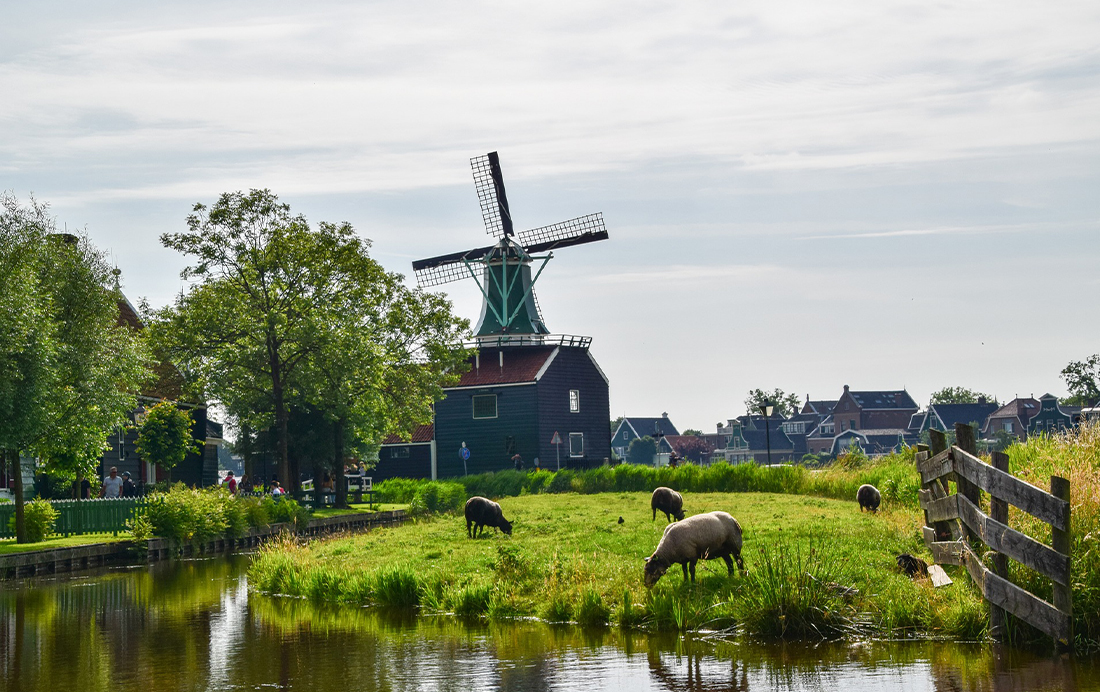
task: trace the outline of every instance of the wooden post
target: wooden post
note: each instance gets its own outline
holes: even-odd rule
[[[1003,640],[1005,636],[1005,611],[998,606],[990,604],[990,627],[992,636],[998,640]],[[1008,504],[1006,500],[998,498],[991,494],[990,499],[990,515],[992,519],[1008,526]],[[1008,571],[1007,556],[1002,553],[993,553],[993,571],[997,576],[1008,579]],[[992,457],[992,466],[997,469],[1009,473],[1009,459],[1007,455],[1001,452],[993,452]]]
[[[1069,586],[1053,582],[1053,606],[1070,617],[1070,625],[1065,642],[1055,642],[1071,647],[1073,642],[1072,619],[1072,592]],[[1070,512],[1067,507],[1066,518],[1066,530],[1062,531],[1052,526],[1052,549],[1070,558]],[[1070,503],[1070,484],[1067,479],[1055,476],[1051,477],[1051,494],[1060,499]]]
[[[942,540],[949,535],[952,540],[958,540],[962,535],[960,523],[957,519],[952,521],[936,522],[933,526],[937,540]],[[941,430],[929,429],[931,452],[933,456],[948,448],[946,436]],[[942,488],[943,496],[950,495],[950,487],[946,477],[940,477],[938,482]]]
[[[977,456],[976,441],[974,435],[974,430],[968,423],[955,423],[956,446],[972,455]],[[972,502],[977,509],[982,509],[980,488],[975,485],[960,475],[956,476],[957,491]],[[963,527],[967,535],[974,540],[982,540],[974,531],[964,524]]]

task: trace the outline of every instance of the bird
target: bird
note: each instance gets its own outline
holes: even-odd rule
[[[622,525],[624,522],[625,524],[624,519],[621,515],[618,519],[618,524]]]

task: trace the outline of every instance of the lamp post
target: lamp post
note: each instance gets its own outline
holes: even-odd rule
[[[767,460],[769,467],[771,464],[770,437],[769,419],[773,412],[774,408],[773,402],[769,401],[765,401],[759,408],[765,419],[767,451]]]

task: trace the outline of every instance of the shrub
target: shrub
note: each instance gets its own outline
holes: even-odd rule
[[[466,490],[463,485],[454,482],[432,481],[423,484],[417,489],[409,504],[410,514],[419,515],[432,513],[455,512],[463,508],[466,500]]]
[[[27,542],[34,543],[42,541],[53,534],[56,521],[60,513],[47,501],[42,499],[36,499],[24,505],[24,525]],[[9,520],[9,530],[15,532],[16,519],[13,513]]]
[[[240,537],[249,526],[261,526],[273,522],[305,523],[311,512],[293,500],[286,498],[277,501],[269,497],[259,498],[235,498],[224,488],[196,489],[177,483],[166,493],[155,493],[148,497],[144,505],[139,506],[129,525],[135,537],[140,540],[156,536],[175,539],[184,542],[202,543],[220,537]]]

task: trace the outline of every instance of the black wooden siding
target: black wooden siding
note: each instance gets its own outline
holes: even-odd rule
[[[538,453],[538,397],[535,383],[514,386],[492,386],[474,389],[449,390],[445,399],[436,404],[435,431],[437,446],[437,470],[439,478],[463,476],[463,464],[459,452],[462,441],[471,450],[471,456],[468,462],[468,473],[473,474],[512,468],[512,462],[506,450],[506,437],[514,436],[516,450],[529,465]],[[495,419],[472,419],[472,395],[497,394],[497,415]]]
[[[367,474],[375,483],[394,477],[421,479],[431,477],[431,448],[430,443],[411,443],[404,445],[385,446],[380,449],[378,462],[374,469],[369,470]],[[407,449],[410,456],[403,458],[394,458],[391,453],[393,449]]]
[[[558,432],[563,440],[560,449],[562,467],[577,462],[569,457],[569,433],[584,433],[584,463],[597,466],[610,457],[609,400],[609,387],[585,349],[563,347],[538,383],[539,423],[537,452],[543,469],[555,470],[556,466],[555,446],[551,442],[554,432]],[[569,392],[572,388],[580,391],[580,413],[571,413],[569,409]],[[530,462],[532,457],[525,455],[525,459]]]

